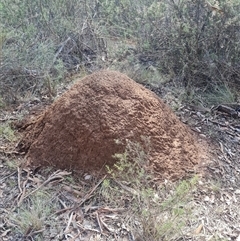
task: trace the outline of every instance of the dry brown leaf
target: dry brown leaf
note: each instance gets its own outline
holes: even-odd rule
[[[203,224],[200,224],[194,232],[195,235],[196,233],[196,235],[200,234],[203,228]]]

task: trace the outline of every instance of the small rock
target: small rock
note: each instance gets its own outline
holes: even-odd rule
[[[83,178],[86,180],[91,180],[92,176],[91,175],[87,175]]]

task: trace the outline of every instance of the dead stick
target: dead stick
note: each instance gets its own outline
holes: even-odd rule
[[[21,168],[18,167],[18,186],[20,193],[22,193],[21,182]]]
[[[17,206],[18,208],[22,202],[23,201],[25,197],[24,196],[26,192],[26,185],[29,179],[30,173],[31,172],[27,171],[27,178],[23,183],[22,187],[22,191],[19,196],[19,200]]]
[[[104,232],[103,231],[99,217],[99,215],[97,211],[96,213],[96,217],[98,224],[98,225],[100,229],[100,233]]]
[[[78,205],[80,206],[84,203],[90,198],[92,194],[97,188],[104,180],[106,178],[106,174],[92,189],[89,193],[85,195],[85,196],[82,200]]]
[[[73,212],[71,212],[70,217],[68,221],[68,223],[64,231],[65,234],[67,231],[68,231],[73,218]]]
[[[1,179],[0,178],[0,183],[4,182],[3,181],[11,176],[15,175],[17,172],[16,171],[6,176]]]
[[[41,188],[46,185],[53,180],[58,179],[60,179],[60,181],[62,180],[63,176],[57,174],[62,173],[59,171],[57,171],[54,173],[45,181],[38,187],[31,192],[26,195],[23,199],[24,199],[29,196],[33,194]],[[66,171],[66,174],[70,174],[71,173],[67,173]],[[65,173],[63,173],[64,174],[65,176]]]

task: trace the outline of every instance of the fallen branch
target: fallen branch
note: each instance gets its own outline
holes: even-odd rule
[[[52,66],[51,67],[53,66],[57,59],[59,55],[62,51],[65,46],[68,42],[68,41],[72,39],[69,37],[62,43],[61,43],[60,47],[56,54],[55,55],[52,62]]]
[[[64,233],[68,233],[66,232],[68,231],[70,226],[73,219],[73,217],[74,213],[72,212],[71,212],[67,225],[64,231]]]
[[[99,228],[100,229],[100,233],[103,233],[103,231],[101,223],[98,212],[96,212],[96,217]]]
[[[18,120],[18,118],[14,117],[7,117],[9,118],[0,119],[0,122],[4,122],[12,120]]]
[[[14,172],[9,174],[9,175],[6,176],[1,179],[0,178],[0,183],[1,183],[6,179],[16,174],[17,172],[15,170]]]
[[[109,227],[108,226],[102,219],[100,216],[99,218],[103,226],[111,233],[116,233],[115,230]]]
[[[23,155],[26,153],[15,151],[6,151],[1,148],[0,149],[0,153],[7,155],[14,155],[12,154],[17,155]]]
[[[91,198],[91,196],[93,193],[97,188],[104,180],[106,178],[106,174],[91,190],[90,192],[85,195],[85,197],[81,200],[82,201],[78,203],[78,206],[80,206],[86,202],[87,200]]]
[[[25,197],[24,194],[25,196],[26,190],[26,185],[29,179],[30,173],[31,172],[27,171],[27,177],[25,181],[23,183],[21,188],[21,173],[22,169],[18,167],[18,187],[20,192],[17,198],[18,201],[17,206],[17,207],[21,207],[20,206]]]
[[[215,110],[226,113],[233,117],[234,118],[238,118],[239,116],[238,110],[237,112],[235,109],[234,109],[230,107],[224,105],[220,105],[216,107]]]
[[[93,193],[97,188],[104,180],[106,178],[106,174],[90,191],[83,197],[85,198],[82,198],[80,202],[78,202],[71,207],[66,207],[54,213],[54,215],[58,215],[64,213],[64,212],[76,209],[78,207],[79,207],[83,204],[88,200],[92,197],[91,196]]]
[[[35,189],[31,192],[24,196],[22,199],[24,199],[30,196],[36,192],[44,186],[45,186],[49,183],[57,179],[59,179],[58,182],[62,181],[63,180],[63,176],[65,176],[71,174],[71,172],[61,171],[59,170],[55,172],[45,181]]]

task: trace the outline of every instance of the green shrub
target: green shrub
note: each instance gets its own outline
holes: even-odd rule
[[[239,17],[240,3],[237,1],[221,1],[218,6],[214,5],[218,10],[214,11],[210,4],[204,1],[191,0],[184,0],[180,1],[170,1],[154,2],[151,7],[147,10],[147,23],[152,22],[143,26],[149,37],[145,45],[143,44],[146,40],[145,35],[140,46],[149,46],[141,50],[157,63],[162,72],[170,74],[176,79],[184,82],[187,87],[195,85],[210,89],[215,85],[232,82],[239,85],[240,74],[239,69],[240,45],[240,15]]]
[[[51,81],[52,86],[66,75],[67,72],[78,70],[80,66],[91,65],[95,62],[97,55],[105,51],[105,44],[101,35],[101,29],[97,21],[93,21],[95,1],[85,1],[69,0],[49,1],[45,0],[27,1],[13,0],[10,4],[8,0],[3,0],[1,3],[1,29],[3,29],[4,37],[1,42],[3,63],[0,67],[0,94],[7,102],[13,102],[20,98],[18,95],[23,96],[26,92],[30,92],[34,94],[42,94],[44,87],[49,93],[49,87],[44,83]]]
[[[118,160],[114,168],[108,168],[108,173],[110,174],[110,178],[104,180],[101,189],[101,194],[104,199],[111,206],[125,207],[127,210],[126,219],[130,227],[136,238],[139,236],[144,240],[174,240],[182,235],[182,229],[187,225],[187,221],[191,213],[190,207],[185,204],[191,199],[191,192],[195,189],[198,178],[194,176],[192,179],[180,181],[174,185],[169,182],[169,185],[164,185],[156,184],[154,180],[155,178],[154,174],[149,170],[148,157],[146,149],[149,143],[147,138],[144,138],[144,145],[139,143],[134,143],[130,141],[127,141],[126,149],[124,153],[114,155]]]
[[[95,69],[108,66],[111,62],[107,63],[108,51],[116,51],[119,42],[123,40],[127,43],[123,55],[123,60],[134,62],[132,69],[139,69],[135,64],[146,67],[152,67],[156,70],[153,78],[160,76],[166,76],[185,85],[188,89],[195,85],[205,90],[212,90],[218,85],[226,84],[230,87],[240,86],[239,60],[240,56],[240,18],[239,14],[240,4],[237,0],[226,1],[228,0],[217,1],[181,0],[176,1],[168,0],[159,1],[155,0],[96,0],[92,1],[74,0],[61,0],[57,1],[39,0],[34,1],[22,0],[13,0],[10,5],[8,0],[2,0],[0,7],[2,19],[0,26],[1,30],[2,62],[0,66],[0,94],[4,101],[14,102],[27,91],[33,94],[54,94],[54,87],[58,81],[64,78],[69,71],[74,72],[86,68]],[[108,48],[106,40],[116,42],[114,49]],[[151,78],[151,74],[143,78]],[[105,59],[102,64],[101,59]]]
[[[219,85],[227,84],[232,87],[240,86],[240,73],[239,68],[240,46],[240,15],[239,17],[240,4],[238,0],[208,1],[189,0],[169,1],[168,0],[160,1],[155,0],[151,1],[147,0],[135,1],[124,0],[112,1],[103,0],[99,2],[99,15],[103,23],[107,27],[109,35],[132,40],[137,43],[135,55],[137,55],[140,63],[146,66],[154,66],[163,74],[183,84],[189,89],[193,86],[197,86],[204,90],[210,90],[214,89]]]

